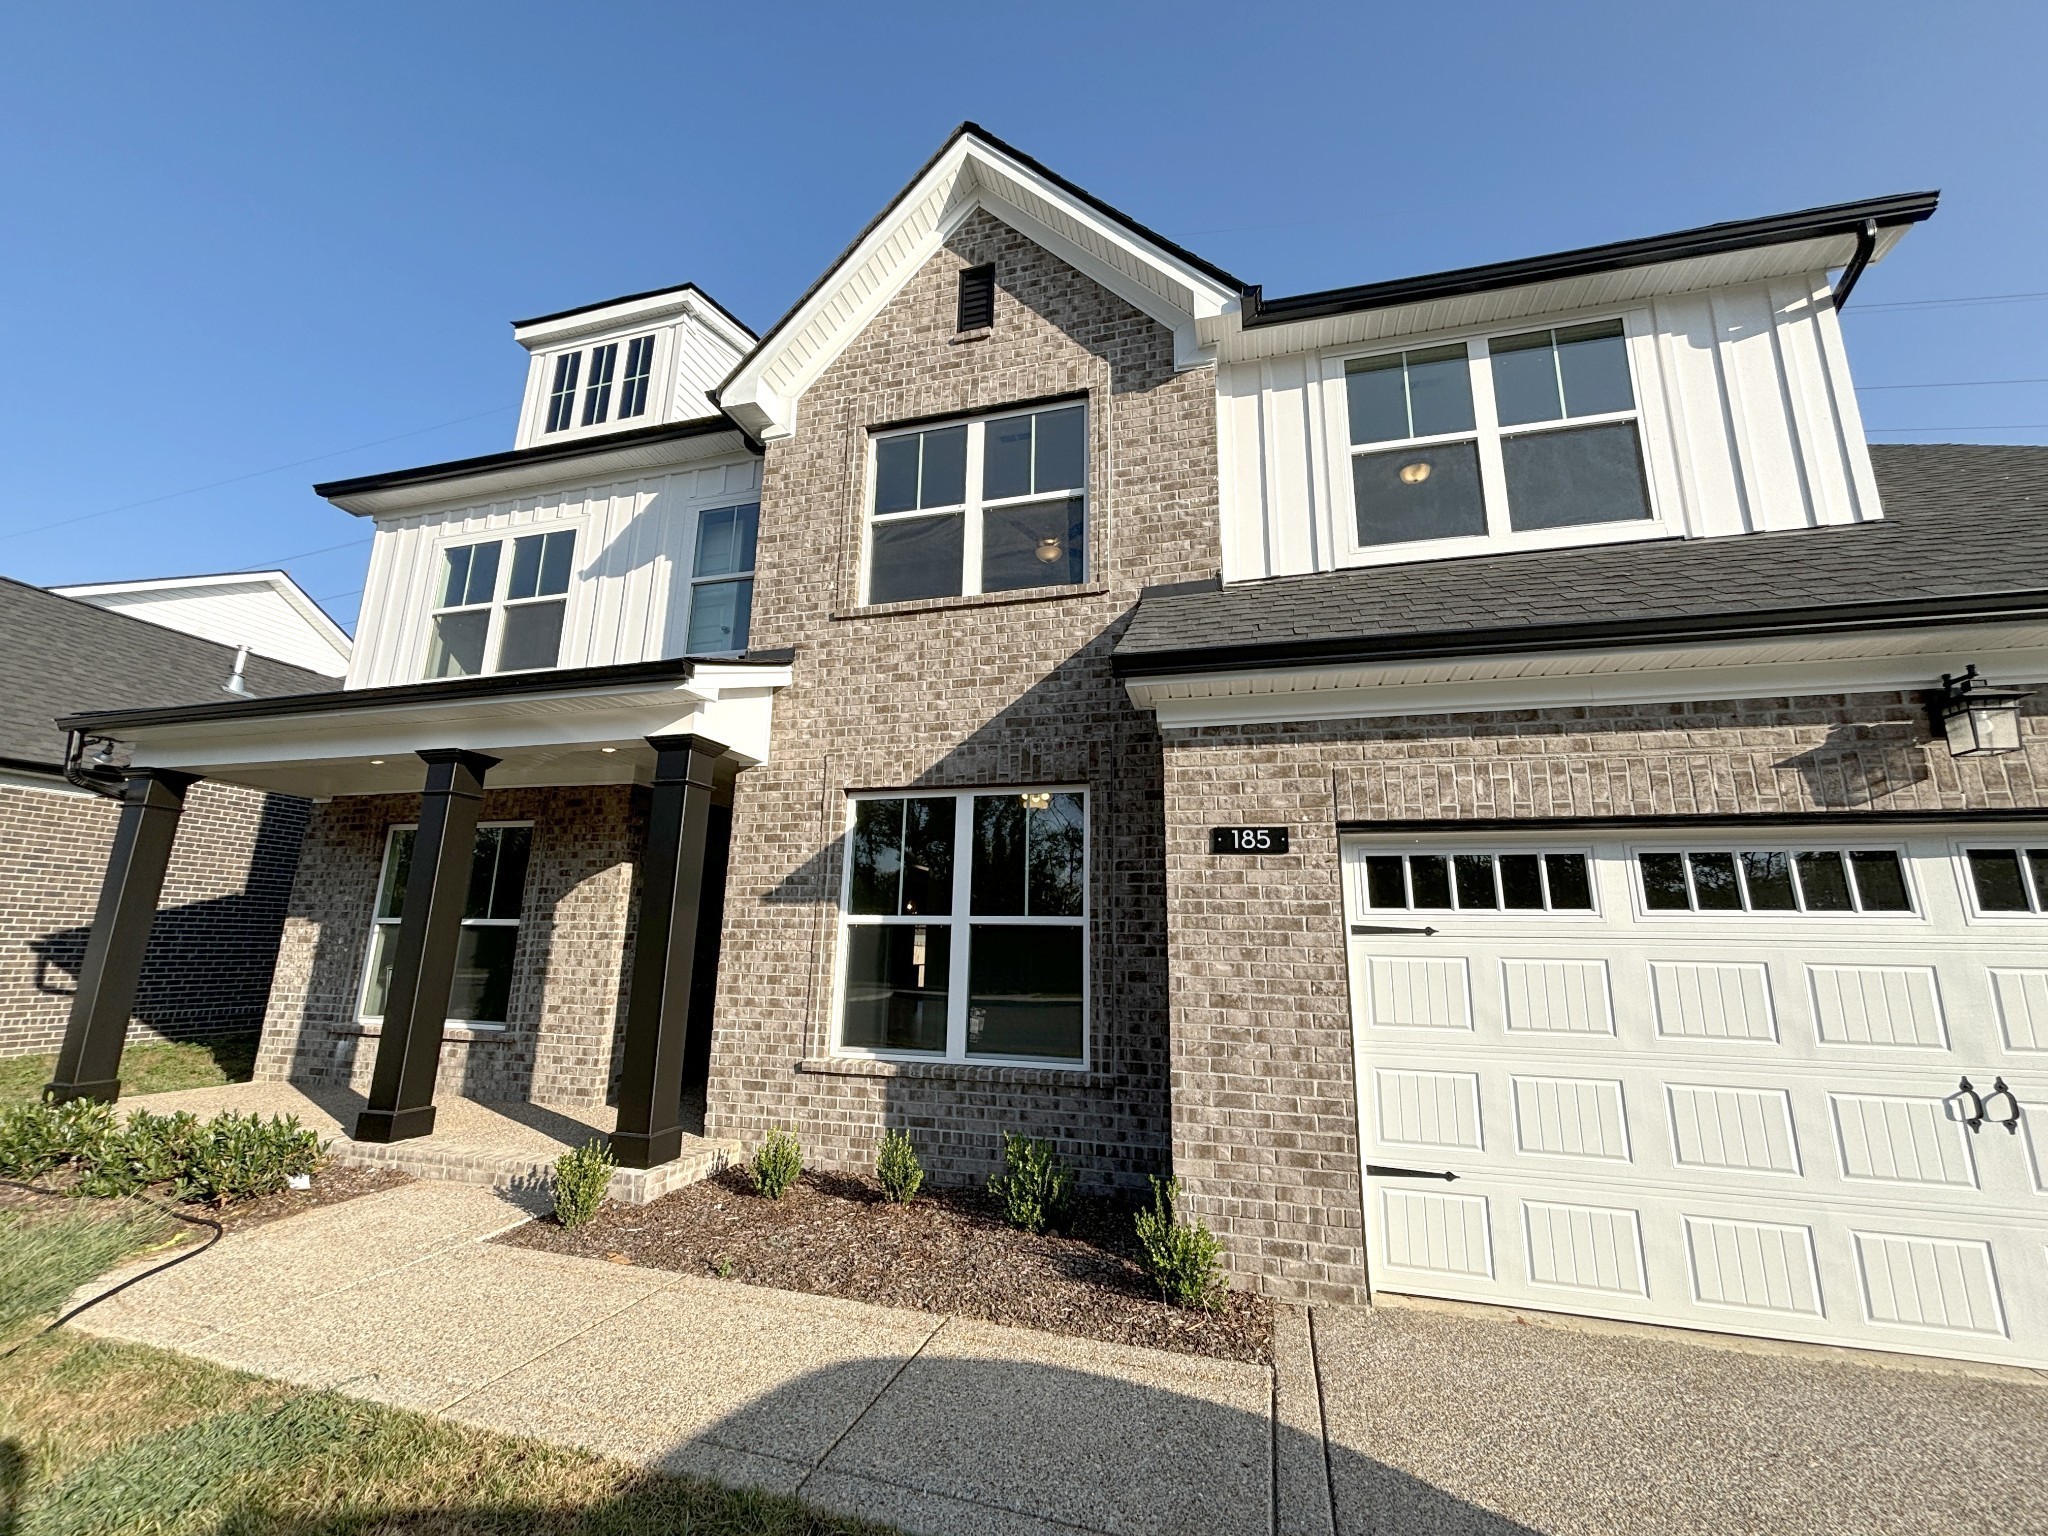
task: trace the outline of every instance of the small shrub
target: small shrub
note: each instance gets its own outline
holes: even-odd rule
[[[1203,1223],[1180,1220],[1175,1209],[1182,1190],[1176,1177],[1163,1181],[1154,1176],[1151,1181],[1154,1197],[1152,1207],[1137,1212],[1135,1222],[1144,1267],[1167,1301],[1179,1306],[1212,1309],[1220,1304],[1224,1288],[1219,1261],[1220,1243]]]
[[[991,1178],[989,1188],[1001,1204],[1004,1216],[1011,1224],[1034,1234],[1064,1229],[1070,1220],[1074,1181],[1074,1171],[1059,1157],[1050,1142],[1004,1132],[1004,1169]]]
[[[792,1132],[775,1128],[754,1154],[749,1166],[750,1179],[757,1193],[778,1200],[795,1184],[802,1168],[800,1142]]]
[[[877,1176],[888,1199],[896,1203],[908,1204],[914,1199],[924,1180],[925,1172],[908,1133],[899,1130],[885,1133],[879,1145],[877,1160]]]
[[[181,1198],[222,1207],[234,1201],[284,1190],[291,1176],[313,1173],[323,1157],[317,1134],[301,1126],[295,1116],[279,1116],[267,1121],[261,1116],[224,1113],[192,1131],[179,1181]]]
[[[594,1217],[606,1199],[616,1163],[608,1147],[594,1139],[579,1148],[565,1153],[555,1163],[552,1185],[554,1213],[559,1224],[566,1229],[578,1227]]]
[[[58,1139],[55,1111],[45,1104],[35,1103],[0,1110],[0,1177],[25,1181],[35,1179],[59,1166],[66,1159]]]

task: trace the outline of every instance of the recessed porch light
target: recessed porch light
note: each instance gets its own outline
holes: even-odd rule
[[[369,760],[371,766],[383,766],[387,760],[379,758],[374,758]]]
[[[614,746],[603,746],[599,750],[605,754],[614,754],[619,750]]]

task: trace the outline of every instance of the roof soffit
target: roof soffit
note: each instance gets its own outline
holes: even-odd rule
[[[1196,323],[1236,307],[1240,292],[1186,263],[977,136],[964,132],[903,194],[736,371],[719,393],[720,404],[755,433],[772,438],[793,432],[798,399],[974,211],[984,209],[1176,333],[1176,363],[1186,368],[1209,361],[1195,332]]]

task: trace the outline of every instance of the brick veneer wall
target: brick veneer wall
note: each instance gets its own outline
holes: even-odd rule
[[[306,802],[220,784],[200,783],[187,794],[127,1037],[140,1043],[252,1028],[262,1017],[307,809]],[[56,1051],[63,1035],[119,812],[117,804],[100,797],[10,783],[0,785],[0,1057]]]
[[[587,1104],[604,1102],[614,1089],[630,955],[635,858],[644,838],[645,793],[625,787],[485,791],[483,821],[532,821],[534,828],[506,1032],[444,1040],[436,1090],[490,1100]],[[418,795],[342,797],[314,808],[282,938],[257,1065],[258,1078],[367,1090],[378,1037],[363,1035],[356,1014],[378,876],[390,827],[417,821]]]
[[[1233,1276],[1278,1297],[1311,1301],[1359,1299],[1365,1272],[1356,1093],[1338,857],[1338,823],[1627,816],[1983,810],[2048,807],[2048,695],[2036,695],[2024,753],[1959,762],[1932,740],[1918,695],[1877,693],[1169,731],[1166,742],[1166,809],[1173,1017],[1174,1162],[1198,1213],[1222,1236]],[[1289,856],[1220,860],[1207,855],[1208,826],[1284,823],[1294,828]]]
[[[1168,1161],[1165,925],[1158,732],[1107,671],[1108,648],[1143,585],[1212,575],[1219,569],[1214,384],[1209,370],[1175,373],[1169,332],[986,213],[975,213],[803,396],[796,436],[768,446],[751,641],[758,647],[797,646],[794,681],[775,701],[772,761],[739,777],[709,1104],[710,1133],[755,1142],[773,1125],[795,1125],[815,1165],[866,1167],[884,1125],[909,1127],[939,1180],[981,1177],[995,1165],[1004,1128],[1055,1137],[1092,1184],[1137,1184]],[[841,835],[848,789],[1001,786],[1053,782],[1090,788],[1094,1070],[1086,1073],[830,1061]],[[993,408],[1066,392],[1086,393],[1090,414],[1090,583],[1079,590],[856,608],[868,428],[876,424]],[[987,261],[997,268],[996,323],[982,340],[955,337],[957,270]]]

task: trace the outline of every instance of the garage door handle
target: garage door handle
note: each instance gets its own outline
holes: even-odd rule
[[[1972,1112],[1965,1115],[1963,1122],[1971,1132],[1979,1131],[1986,1119],[1984,1099],[1977,1093],[1967,1076],[1961,1078],[1958,1092],[1960,1096],[1968,1100],[1968,1106]]]
[[[2010,1107],[2010,1113],[1999,1122],[2012,1134],[2017,1134],[2020,1122],[2020,1106],[2015,1094],[2000,1076],[1995,1079],[1991,1094],[1984,1100],[1984,1108],[1988,1118],[1998,1118],[1989,1114],[1989,1106],[2002,1096],[2006,1099]]]
[[[1425,1170],[1384,1165],[1373,1165],[1367,1164],[1365,1172],[1370,1177],[1394,1177],[1438,1179],[1446,1181],[1453,1181],[1458,1177],[1454,1172]]]
[[[1432,927],[1419,927],[1355,924],[1350,926],[1350,933],[1355,936],[1374,934],[1387,934],[1429,936],[1433,936],[1439,931]]]

